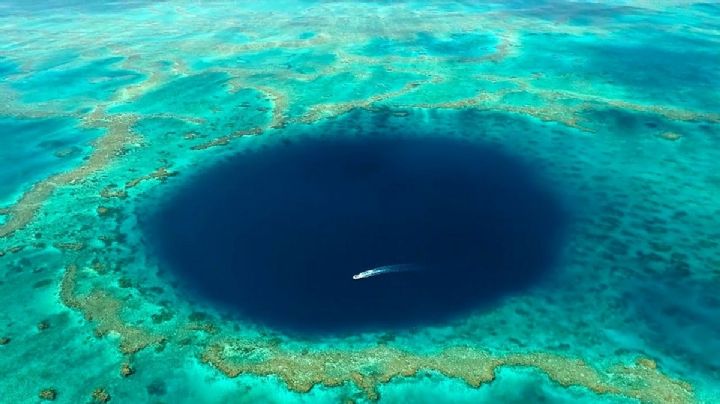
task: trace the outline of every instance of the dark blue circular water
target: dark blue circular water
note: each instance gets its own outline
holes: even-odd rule
[[[179,273],[189,288],[208,299],[232,308],[255,321],[288,331],[305,333],[354,331],[441,322],[472,309],[488,305],[509,294],[523,291],[548,273],[559,250],[565,217],[557,200],[528,165],[492,147],[455,139],[407,137],[387,134],[382,136],[310,138],[240,154],[210,169],[188,183],[145,223],[151,243],[168,266]],[[353,280],[353,275],[372,268],[397,264],[413,264],[418,270],[384,274],[363,280]]]

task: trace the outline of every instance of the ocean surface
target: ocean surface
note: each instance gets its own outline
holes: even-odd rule
[[[0,402],[305,403],[430,402],[475,403],[720,403],[720,104],[720,4],[685,0],[401,1],[149,2],[151,1],[0,1],[0,305]],[[352,275],[389,265],[409,265],[411,269],[355,280]]]

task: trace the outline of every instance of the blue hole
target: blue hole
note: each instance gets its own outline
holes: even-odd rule
[[[290,332],[309,334],[383,329],[440,323],[472,310],[494,304],[505,296],[523,291],[548,275],[560,249],[566,216],[558,200],[529,165],[494,148],[459,139],[414,137],[389,134],[351,138],[339,134],[321,139],[311,138],[242,153],[211,168],[182,187],[169,201],[144,221],[150,242],[160,256],[194,292],[259,323]],[[354,281],[352,276],[373,268],[404,264],[406,269]]]

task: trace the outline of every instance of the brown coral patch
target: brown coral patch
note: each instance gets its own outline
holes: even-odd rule
[[[18,246],[14,246],[8,249],[8,252],[13,254],[22,251],[25,247],[26,246],[19,245]]]
[[[336,386],[346,382],[352,382],[365,393],[369,400],[379,399],[378,386],[398,377],[411,377],[422,371],[436,371],[448,377],[459,378],[474,387],[494,381],[497,368],[505,366],[534,368],[548,375],[550,379],[563,386],[583,386],[598,394],[615,394],[638,399],[648,403],[687,403],[693,401],[693,392],[687,383],[675,380],[663,374],[656,368],[637,365],[618,365],[606,371],[599,370],[580,360],[549,353],[514,354],[505,356],[497,356],[483,350],[469,347],[455,347],[446,349],[434,355],[419,355],[382,345],[359,351],[283,351],[276,345],[240,340],[217,341],[207,347],[201,356],[202,361],[215,367],[228,376],[235,377],[241,374],[274,375],[283,379],[290,389],[297,392],[308,392],[314,385]]]
[[[55,248],[62,250],[75,251],[79,251],[85,248],[85,244],[81,242],[58,242],[53,244]]]
[[[148,180],[155,179],[163,182],[169,177],[177,175],[177,172],[167,170],[167,167],[160,167],[154,171],[144,176],[128,181],[125,185],[125,189],[133,188],[142,182]]]
[[[188,323],[186,327],[188,330],[195,331],[200,331],[204,332],[208,334],[215,334],[219,332],[219,330],[217,326],[211,322],[207,321],[193,321]]]
[[[109,401],[110,401],[111,397],[109,393],[103,388],[96,388],[92,393],[91,397],[92,397],[93,401],[99,403],[105,403]]]
[[[101,217],[105,217],[110,216],[116,213],[118,211],[114,208],[103,206],[98,206],[96,210],[96,213]]]
[[[264,86],[256,87],[256,89],[265,94],[268,99],[273,102],[272,118],[269,127],[272,128],[281,128],[286,125],[287,121],[288,97],[282,92],[270,87]]]
[[[121,188],[119,189],[113,186],[109,186],[104,188],[100,191],[100,196],[104,198],[118,198],[123,199],[127,197],[127,192],[126,190]]]
[[[54,401],[57,397],[57,392],[55,389],[51,388],[48,388],[41,390],[38,396],[40,399],[48,401]]]
[[[224,146],[230,143],[233,139],[245,136],[253,136],[261,134],[264,130],[261,128],[251,128],[253,129],[239,131],[235,132],[230,135],[224,136],[202,144],[196,145],[190,148],[193,150],[203,150],[208,149],[213,147]]]
[[[128,377],[135,373],[135,369],[128,363],[123,363],[120,368],[120,373],[122,377]]]
[[[120,337],[120,350],[126,354],[131,354],[139,351],[150,345],[159,344],[166,339],[162,336],[153,334],[139,327],[126,324],[121,317],[122,305],[121,301],[104,291],[95,290],[85,295],[79,295],[76,291],[78,269],[76,265],[72,264],[67,267],[60,286],[60,295],[62,302],[68,307],[80,311],[87,320],[96,324],[96,335],[101,337],[111,333]]]

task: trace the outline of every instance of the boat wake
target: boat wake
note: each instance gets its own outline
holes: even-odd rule
[[[353,276],[353,280],[358,280],[376,276],[382,274],[403,272],[419,270],[419,266],[412,264],[398,264],[396,265],[388,265],[375,268],[361,272]]]

